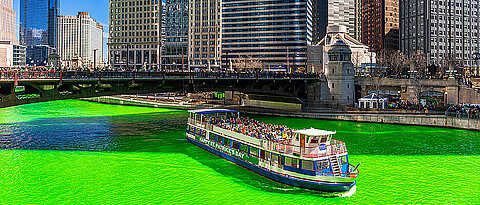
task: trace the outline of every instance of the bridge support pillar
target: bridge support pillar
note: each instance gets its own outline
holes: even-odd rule
[[[448,104],[458,104],[459,102],[459,87],[457,86],[448,86],[450,87],[446,87],[446,92],[444,93],[445,97],[445,102]]]

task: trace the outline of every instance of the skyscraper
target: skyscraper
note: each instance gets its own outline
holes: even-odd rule
[[[293,70],[306,66],[306,54],[307,46],[312,44],[312,26],[313,14],[318,14],[312,11],[312,8],[316,2],[311,0],[298,0],[268,1],[246,0],[239,2],[232,2],[228,0],[223,0],[222,19],[222,47],[223,57],[222,59],[224,67],[230,67],[240,70],[248,70],[264,68],[279,68]]]
[[[162,62],[167,68],[171,69],[185,69],[187,63],[188,55],[188,0],[166,0],[164,10],[165,31],[163,39],[162,52]],[[182,68],[182,64],[185,66]]]
[[[356,4],[358,7],[358,0],[317,0],[317,12],[319,13],[317,27],[319,38],[323,38],[327,32],[327,26],[331,26],[342,25],[347,27],[347,34],[357,39],[360,37],[355,34],[358,29],[358,24],[356,20]]]
[[[114,67],[121,67],[130,69],[134,68],[137,69],[144,68],[148,69],[152,68],[155,69],[159,68],[161,41],[162,1],[156,0],[134,1],[114,0],[110,0],[109,32],[109,40],[108,44],[109,50],[109,62]]]
[[[8,41],[12,44],[17,44],[17,41],[15,31],[15,12],[13,9],[13,1],[11,0],[0,0],[0,41]]]
[[[0,67],[25,66],[25,46],[18,45],[18,41],[16,37],[15,30],[15,12],[13,9],[13,0],[0,0]]]
[[[400,4],[400,47],[401,51],[408,55],[414,54],[418,51],[422,51],[426,57],[427,63],[444,67],[448,66],[450,60],[455,61],[459,67],[470,68],[478,68],[479,62],[473,59],[472,54],[479,51],[480,45],[480,6],[479,1],[464,1],[460,2],[451,0],[434,0],[430,1],[402,0]]]
[[[374,50],[372,51],[378,52],[384,50],[398,50],[399,26],[399,0],[362,0],[362,37],[361,41],[368,46]]]
[[[60,57],[63,62],[63,66],[72,66],[72,59],[80,57],[84,65],[88,67],[94,66],[93,65],[95,57],[96,66],[101,65],[103,54],[103,27],[93,19],[91,19],[88,12],[78,12],[78,16],[68,16],[60,15],[58,16],[57,45],[57,51]]]
[[[20,44],[27,46],[43,45],[47,45],[55,49],[56,37],[56,24],[59,7],[58,0],[20,0],[20,26],[19,30],[20,38]]]
[[[217,69],[220,67],[221,51],[221,33],[222,35],[221,26],[222,22],[221,21],[221,0],[189,0],[189,46],[188,44],[189,52],[189,61],[190,67],[196,67],[206,69]]]

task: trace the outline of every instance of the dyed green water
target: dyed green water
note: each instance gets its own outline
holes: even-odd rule
[[[252,116],[262,121],[285,124],[295,128],[312,127],[338,131],[336,138],[346,141],[352,163],[362,162],[356,193],[351,197],[335,197],[327,194],[294,188],[273,182],[207,152],[187,142],[184,138],[186,111],[106,105],[72,100],[36,104],[0,109],[0,204],[48,203],[52,204],[157,203],[208,204],[317,204],[321,203],[332,204],[345,203],[349,204],[396,203],[436,203],[479,204],[480,182],[480,133],[472,131],[406,126],[283,118]]]

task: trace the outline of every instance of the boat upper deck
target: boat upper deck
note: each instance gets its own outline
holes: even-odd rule
[[[260,122],[254,119],[240,117],[238,112],[229,110],[219,109],[206,109],[200,110],[189,111],[194,114],[190,116],[189,122],[193,124],[203,125],[210,125],[266,141],[262,145],[268,150],[277,151],[294,155],[299,155],[308,158],[315,158],[346,153],[346,148],[345,143],[339,140],[332,139],[332,135],[336,133],[331,131],[321,130],[311,128],[307,129],[296,130],[283,125],[279,125]]]
[[[268,124],[269,123],[260,122],[254,119],[239,117],[225,117],[227,118],[219,117],[209,116],[205,118],[205,123],[206,122],[219,127],[225,129],[244,134],[245,135],[257,138],[266,139],[272,141],[279,142],[292,137],[293,131],[292,129],[286,126],[282,125]]]

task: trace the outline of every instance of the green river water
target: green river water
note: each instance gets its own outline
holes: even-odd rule
[[[185,136],[186,111],[101,104],[72,100],[18,106],[0,109],[0,204],[154,204],[374,204],[480,204],[480,133],[473,131],[412,126],[393,125],[257,116],[249,116],[265,122],[283,124],[296,128],[317,128],[337,131],[336,139],[346,141],[352,164],[362,162],[354,196],[347,197],[289,187],[269,180],[209,153],[187,142]]]

